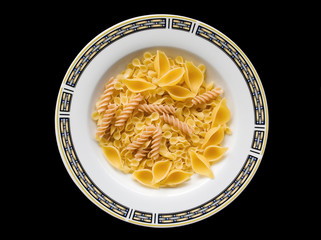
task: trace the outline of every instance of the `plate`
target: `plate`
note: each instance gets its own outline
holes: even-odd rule
[[[238,46],[224,34],[209,25],[194,19],[182,16],[161,14],[141,16],[124,21],[109,28],[98,35],[85,46],[73,61],[65,75],[58,93],[55,114],[55,130],[58,147],[63,163],[74,182],[88,199],[105,212],[119,219],[135,224],[153,227],[174,227],[193,223],[211,216],[224,208],[240,194],[253,177],[262,159],[266,145],[268,132],[268,108],[263,86],[257,73],[250,61]],[[130,174],[126,174],[112,167],[106,160],[95,139],[96,124],[90,117],[95,108],[95,104],[103,90],[106,80],[122,71],[133,58],[142,56],[145,51],[155,52],[158,48],[173,57],[180,55],[196,64],[201,63],[207,67],[207,80],[212,80],[224,89],[224,94],[231,112],[230,128],[233,134],[225,137],[223,144],[229,148],[223,160],[213,165],[212,168],[215,178],[211,179],[193,175],[191,180],[181,186],[170,188],[153,189],[145,187],[133,180]]]

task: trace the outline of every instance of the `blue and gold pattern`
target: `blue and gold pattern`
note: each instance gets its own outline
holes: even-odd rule
[[[148,213],[137,211],[135,211],[132,218],[133,220],[141,222],[152,223],[153,215],[152,213]]]
[[[172,28],[174,29],[178,29],[188,31],[190,31],[192,24],[192,22],[190,21],[188,21],[180,19],[173,19],[172,22]]]
[[[83,55],[78,61],[73,69],[66,82],[66,84],[70,86],[75,87],[79,78],[79,77],[86,66],[96,55],[98,53],[110,44],[123,37],[129,34],[140,31],[149,29],[162,28],[166,27],[166,18],[151,18],[153,19],[148,19],[130,23],[126,25],[120,27],[98,39]]]
[[[264,136],[264,131],[259,131],[257,129],[254,133],[254,137],[252,145],[252,148],[256,150],[261,150],[262,148]]]
[[[160,225],[165,226],[183,224],[213,214],[237,195],[246,184],[260,161],[261,151],[263,151],[266,138],[266,130],[265,99],[261,92],[260,87],[254,73],[246,59],[235,46],[235,45],[213,30],[191,19],[177,16],[173,17],[160,15],[161,16],[150,16],[143,18],[125,22],[116,28],[107,32],[86,48],[82,54],[72,66],[68,74],[65,78],[65,84],[61,90],[61,95],[57,107],[57,128],[60,139],[61,150],[66,158],[66,162],[81,186],[99,205],[123,219],[131,220],[137,223],[151,225]],[[179,212],[165,213],[149,213],[127,207],[115,201],[109,197],[96,186],[89,177],[83,168],[74,148],[70,128],[70,118],[69,118],[73,93],[80,76],[90,61],[106,47],[117,40],[130,34],[144,30],[155,29],[167,29],[169,28],[183,30],[187,34],[191,34],[206,39],[220,48],[232,59],[242,73],[251,93],[252,97],[255,115],[255,130],[250,152],[241,170],[237,176],[225,190],[205,203],[191,209]]]
[[[71,102],[72,94],[67,92],[63,92],[62,95],[60,106],[60,111],[63,112],[69,112],[70,110],[70,106]]]
[[[265,125],[265,114],[263,100],[262,95],[255,76],[245,59],[239,52],[236,48],[221,36],[213,31],[203,26],[198,26],[196,33],[199,36],[213,43],[219,47],[233,59],[245,78],[252,95],[255,112],[255,124],[260,125]]]
[[[242,169],[238,175],[228,187],[222,192],[220,194],[204,204],[193,209],[188,210],[183,212],[170,213],[160,214],[158,216],[158,224],[164,224],[173,223],[186,221],[194,219],[211,212],[219,207],[223,204],[228,200],[234,196],[243,185],[253,170],[257,162],[258,158],[253,156],[249,155]]]
[[[122,205],[111,199],[106,195],[96,186],[93,183],[89,177],[86,173],[81,164],[74,149],[71,138],[70,129],[70,125],[69,118],[64,117],[59,119],[60,125],[60,135],[64,149],[65,156],[66,156],[71,167],[74,173],[77,177],[79,181],[89,194],[106,207],[111,211],[121,216],[126,217],[128,213],[129,208]]]

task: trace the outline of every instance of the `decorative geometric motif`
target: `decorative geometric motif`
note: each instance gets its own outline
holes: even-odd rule
[[[188,31],[190,31],[192,24],[192,22],[184,20],[178,19],[173,19],[172,22],[172,28],[174,29],[178,29]]]
[[[132,219],[140,222],[152,223],[152,213],[147,213],[136,211],[135,211],[133,216]]]
[[[126,217],[128,213],[129,208],[126,207],[120,204],[106,196],[98,187],[94,185],[88,175],[87,175],[78,159],[71,140],[70,129],[69,118],[59,118],[60,126],[60,137],[61,137],[65,155],[71,168],[81,184],[87,191],[93,197],[102,204],[110,210],[115,213],[121,216]]]
[[[243,185],[246,181],[248,177],[251,173],[258,160],[256,157],[249,155],[248,158],[239,174],[234,180],[231,185],[229,185],[226,189],[213,199],[200,206],[196,207],[196,208],[181,212],[160,214],[158,216],[158,224],[165,224],[172,223],[181,222],[193,219],[201,216],[205,214],[209,213],[217,208],[232,197]]]
[[[196,33],[199,36],[213,43],[219,47],[229,55],[235,62],[239,68],[245,78],[247,82],[253,98],[253,102],[255,110],[255,123],[258,125],[265,125],[265,114],[263,100],[257,81],[253,72],[245,60],[239,52],[226,40],[221,36],[214,32],[202,26],[198,26]]]
[[[70,111],[70,107],[72,95],[71,93],[63,92],[62,94],[60,106],[60,111],[63,112],[68,112]]]
[[[146,19],[125,23],[117,28],[109,31],[100,37],[86,49],[73,65],[65,80],[65,86],[61,91],[60,99],[57,108],[57,123],[58,135],[60,139],[61,150],[65,156],[66,162],[70,170],[78,183],[90,198],[95,200],[102,207],[108,209],[108,211],[116,214],[122,218],[130,219],[138,223],[157,224],[165,225],[188,221],[194,219],[212,214],[220,207],[237,195],[244,186],[259,160],[258,157],[263,146],[265,131],[265,120],[264,97],[261,95],[259,82],[244,56],[227,40],[220,35],[197,22],[184,19],[161,16],[157,16]],[[241,171],[229,186],[219,194],[203,204],[191,209],[179,212],[165,213],[148,213],[126,207],[110,198],[95,185],[84,170],[78,158],[73,146],[70,130],[70,110],[73,93],[80,76],[90,61],[103,49],[123,37],[132,33],[155,28],[169,28],[186,31],[194,35],[205,39],[216,45],[230,57],[235,63],[245,78],[252,96],[255,115],[255,128],[260,130],[255,130],[252,145],[251,154],[257,154],[257,157],[250,155],[246,159]]]
[[[82,56],[75,65],[73,69],[67,79],[66,84],[72,87],[75,87],[80,76],[82,72],[90,61],[95,57],[97,53],[104,49],[105,47],[119,39],[129,34],[140,31],[148,29],[159,28],[166,28],[166,18],[153,18],[130,23],[118,28],[111,32],[105,35],[96,41]]]
[[[264,131],[260,131],[256,130],[254,133],[254,137],[252,145],[252,148],[257,150],[261,150],[262,148],[263,141],[264,137]]]

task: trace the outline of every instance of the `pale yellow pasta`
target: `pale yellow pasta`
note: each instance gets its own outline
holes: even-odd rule
[[[167,177],[164,181],[163,184],[170,186],[175,186],[184,182],[185,182],[190,179],[190,178],[193,174],[193,172],[189,172],[177,169],[175,169],[170,172],[169,173]]]
[[[168,86],[172,86],[177,84],[182,78],[185,72],[185,69],[181,67],[182,68],[175,68],[170,70],[161,77],[156,83],[161,87]]]
[[[149,90],[155,89],[156,87],[155,85],[151,83],[140,78],[136,78],[134,79],[122,79],[122,82],[126,85],[129,90],[136,93],[143,92]]]
[[[158,78],[162,77],[164,74],[170,70],[170,64],[168,59],[165,53],[161,51],[157,50],[157,53],[154,62],[154,66],[156,73],[157,71]]]
[[[104,154],[107,159],[111,164],[112,165],[117,168],[122,169],[123,167],[123,162],[120,156],[119,150],[116,148],[111,146],[107,146],[102,148]]]
[[[184,87],[180,86],[172,85],[174,86],[165,86],[163,87],[169,94],[173,99],[179,101],[183,101],[187,99],[192,98],[196,95],[193,93],[188,89]]]
[[[154,164],[152,168],[153,178],[152,183],[154,184],[159,182],[165,178],[168,174],[171,168],[172,164],[172,162],[168,160],[162,160],[164,161],[159,161]]]
[[[204,75],[202,71],[191,62],[190,61],[186,61],[185,65],[186,71],[185,78],[185,82],[190,89],[193,93],[197,93],[204,80]]]
[[[210,162],[218,161],[228,149],[228,148],[220,146],[215,145],[211,145],[207,147],[206,147],[204,151],[203,156]]]
[[[168,105],[154,104],[142,104],[138,106],[138,110],[141,111],[143,111],[148,113],[152,113],[156,112],[161,113],[169,113],[174,114],[176,109],[172,106]]]
[[[212,127],[219,125],[222,125],[229,121],[231,115],[229,110],[226,104],[226,98],[223,98],[220,102],[215,108],[212,115]]]
[[[213,128],[209,130],[206,134],[204,138],[204,144],[202,146],[203,149],[207,147],[208,146],[212,145],[216,145],[220,144],[223,140],[224,136],[224,127],[223,127],[219,125],[219,126]]]
[[[144,186],[153,188],[178,186],[189,180],[193,174],[198,174],[204,177],[215,178],[211,166],[225,157],[228,148],[223,143],[225,134],[231,134],[232,132],[228,124],[231,116],[226,100],[223,96],[223,89],[215,86],[213,81],[206,81],[206,66],[201,63],[189,61],[184,55],[174,56],[167,55],[164,51],[145,51],[141,57],[137,56],[128,63],[127,67],[111,78],[105,85],[104,91],[96,103],[96,108],[93,112],[91,118],[97,123],[96,138],[106,159],[113,167],[131,175],[136,181]]]
[[[192,151],[189,152],[191,160],[193,170],[199,174],[202,175],[212,178],[214,178],[213,172],[212,171],[210,167],[209,161],[201,155],[192,150]]]

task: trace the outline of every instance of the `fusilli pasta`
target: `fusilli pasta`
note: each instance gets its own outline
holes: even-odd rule
[[[154,125],[151,125],[147,127],[137,139],[127,146],[127,150],[133,151],[137,149],[143,145],[154,132],[155,130],[156,129]]]
[[[109,105],[108,105],[107,109],[104,114],[102,120],[99,125],[97,129],[96,135],[98,139],[102,138],[103,135],[106,134],[106,139],[108,140],[110,136],[110,124],[117,109],[117,105],[115,104],[111,104]]]
[[[193,105],[196,105],[209,102],[210,101],[216,97],[222,94],[223,92],[223,90],[221,88],[217,87],[200,95],[193,98],[192,101]]]
[[[191,127],[185,123],[181,121],[177,118],[172,115],[171,115],[164,113],[163,113],[162,117],[164,121],[165,122],[172,125],[176,128],[182,131],[182,132],[186,134],[191,135],[193,131]]]
[[[161,141],[162,135],[162,131],[160,127],[158,126],[157,126],[152,136],[151,148],[150,155],[153,160],[157,160],[159,156],[159,152]]]
[[[136,95],[130,99],[129,103],[127,104],[121,113],[116,119],[115,125],[116,127],[120,127],[123,126],[134,110],[139,104],[139,102],[143,100],[143,96],[139,94]]]
[[[117,81],[117,79],[114,79],[112,76],[112,79],[111,77],[105,87],[105,89],[103,95],[102,95],[100,100],[97,105],[97,110],[99,114],[105,111],[106,110],[109,103],[112,97],[111,95],[113,94],[114,89],[114,85]]]

